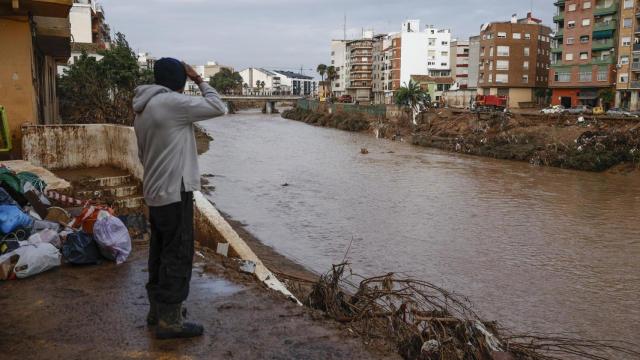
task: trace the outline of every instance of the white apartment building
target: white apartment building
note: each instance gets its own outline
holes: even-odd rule
[[[260,68],[248,68],[239,72],[243,80],[243,87],[245,94],[264,94],[269,95],[277,93],[281,90],[281,79],[279,75],[271,71]],[[258,87],[258,82],[265,84],[264,88]]]
[[[155,63],[157,59],[147,52],[140,52],[142,53],[138,53],[137,57],[138,65],[141,69],[153,71]]]
[[[110,36],[110,31],[109,26],[105,23],[104,12],[101,6],[93,0],[75,0],[69,12],[69,17],[71,36],[71,55],[66,66],[57,66],[58,74],[63,74],[64,70],[74,63],[79,59],[83,52],[99,61],[104,57],[97,51],[109,48]]]
[[[285,94],[307,96],[311,96],[317,93],[318,89],[318,85],[313,77],[289,71],[278,70],[271,71],[280,77],[280,84],[281,92]]]
[[[451,71],[450,58],[451,31],[447,29],[437,29],[432,25],[428,25],[425,29],[421,31],[420,20],[406,20],[402,26],[402,32],[397,35],[399,41],[396,41],[396,47],[400,47],[400,70],[399,79],[396,79],[396,85],[402,86],[408,84],[412,75],[449,76]],[[393,65],[395,70],[396,64]],[[395,85],[393,90],[396,90]]]
[[[335,67],[337,76],[332,82],[332,90],[335,96],[339,97],[346,94],[347,80],[348,70],[346,65],[347,61],[347,40],[332,40],[331,47],[331,61],[330,65]]]

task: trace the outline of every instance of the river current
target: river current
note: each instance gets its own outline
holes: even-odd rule
[[[214,138],[209,151],[200,157],[201,172],[214,174],[215,191],[210,197],[217,207],[237,220],[247,224],[250,232],[279,252],[319,273],[327,271],[332,264],[342,260],[350,244],[349,258],[355,272],[368,276],[401,271],[468,296],[482,316],[518,331],[565,333],[596,339],[620,339],[640,344],[640,174],[598,174],[532,166],[528,164],[455,154],[375,138],[369,135],[316,127],[270,115],[246,112],[201,123]],[[360,148],[368,148],[369,154],[361,155]]]

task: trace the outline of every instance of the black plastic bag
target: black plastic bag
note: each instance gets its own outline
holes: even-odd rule
[[[101,263],[102,258],[99,252],[98,246],[92,236],[83,232],[76,232],[68,235],[67,238],[62,247],[62,254],[66,261],[75,265],[93,265]]]

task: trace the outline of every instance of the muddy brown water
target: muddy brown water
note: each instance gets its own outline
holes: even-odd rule
[[[317,272],[323,272],[342,259],[352,241],[349,257],[356,273],[374,276],[388,272],[404,272],[468,296],[480,314],[518,331],[562,333],[597,339],[621,339],[640,345],[640,224],[637,219],[640,208],[640,175],[636,173],[624,175],[600,174],[535,167],[522,163],[453,154],[374,138],[368,135],[315,127],[271,115],[243,113],[201,123],[215,138],[210,150],[199,158],[202,172],[216,175],[211,180],[217,188],[210,198],[221,209],[238,221],[248,224],[248,230],[279,252]],[[360,154],[363,147],[369,150],[368,156]]]

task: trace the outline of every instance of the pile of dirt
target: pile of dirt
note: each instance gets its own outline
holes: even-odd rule
[[[573,116],[539,116],[498,113],[453,113],[445,111],[422,113],[414,130],[412,142],[417,145],[435,147],[451,151],[503,159],[526,161],[533,164],[589,171],[603,171],[622,163],[640,164],[640,120],[605,120],[593,118],[580,118]]]
[[[326,114],[298,108],[283,111],[282,117],[287,119],[305,122],[305,123],[317,126],[338,128],[337,129],[355,132],[362,131],[369,129],[371,125],[367,118],[361,114],[350,114],[346,113]]]

